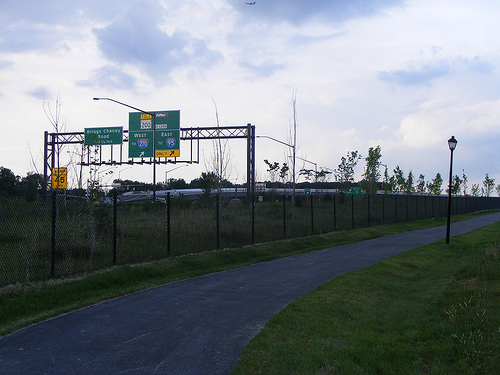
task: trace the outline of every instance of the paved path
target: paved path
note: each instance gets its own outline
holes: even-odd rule
[[[108,301],[43,322],[0,338],[0,374],[198,374],[228,374],[236,363],[244,348],[273,315],[314,288],[339,275],[365,267],[404,251],[443,239],[445,235],[445,227],[437,227],[389,236],[276,260],[242,268],[171,283]],[[500,212],[452,224],[451,235],[458,235],[500,221]]]

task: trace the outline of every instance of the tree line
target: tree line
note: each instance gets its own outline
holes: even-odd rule
[[[417,179],[411,170],[406,176],[398,164],[390,175],[387,165],[381,162],[382,153],[380,145],[369,148],[367,157],[362,157],[358,151],[349,151],[346,155],[341,157],[341,161],[336,169],[321,169],[320,171],[303,168],[298,172],[299,176],[303,176],[305,180],[321,186],[330,185],[330,180],[333,176],[335,188],[346,194],[352,187],[359,187],[365,194],[374,194],[381,191],[388,193],[397,193],[402,192],[408,195],[419,194],[440,195],[444,192],[448,193],[448,187],[443,188],[443,178],[439,172],[430,180],[426,180],[426,176],[420,173]],[[481,184],[472,184],[469,190],[468,179],[463,170],[462,176],[456,175],[452,176],[451,187],[451,193],[454,195],[491,197],[495,191],[500,197],[500,184],[495,186],[495,180],[489,177],[488,172]],[[273,186],[285,186],[290,179],[290,169],[286,163],[271,162],[266,159],[267,171],[270,177],[269,183]],[[355,169],[360,160],[364,160],[365,164],[361,181],[355,182]]]
[[[34,201],[41,193],[44,187],[44,178],[41,174],[29,172],[23,177],[16,175],[9,169],[2,166],[0,169],[0,197],[23,197],[28,201]],[[170,189],[193,189],[197,188],[201,189],[209,195],[212,190],[216,188],[217,184],[217,178],[214,172],[202,172],[200,177],[192,180],[189,183],[181,178],[178,179],[172,178],[165,182],[158,182],[156,185],[157,190]],[[119,193],[123,193],[131,191],[149,191],[153,190],[153,184],[144,182],[126,179],[113,179],[112,191],[115,188]],[[76,189],[67,189],[72,195],[85,196],[87,192],[86,189]],[[221,188],[229,188],[237,186],[228,180],[224,179],[220,182]],[[102,195],[103,187],[98,180],[96,187],[98,191],[98,195]]]
[[[296,188],[312,187],[337,189],[342,193],[346,193],[353,187],[359,187],[365,194],[374,194],[378,192],[393,193],[440,195],[444,192],[448,193],[448,187],[443,188],[444,180],[439,172],[430,180],[426,180],[425,176],[420,173],[417,179],[411,170],[406,176],[398,164],[390,175],[387,165],[381,162],[382,153],[380,145],[376,147],[370,147],[366,157],[362,157],[358,151],[350,151],[342,157],[337,169],[322,169],[318,171],[304,168],[298,171],[298,176],[303,178],[304,182],[297,184]],[[44,178],[41,174],[29,172],[23,177],[16,175],[9,169],[2,166],[0,170],[0,197],[23,197],[28,201],[34,201],[44,187]],[[165,183],[157,183],[157,189],[181,189],[198,188],[203,190],[207,195],[218,186],[225,188],[241,187],[224,178],[219,184],[215,172],[202,172],[199,177],[188,182],[181,178],[177,179],[170,179]],[[469,188],[467,175],[462,170],[462,176],[456,175],[452,176],[451,193],[454,195],[491,197],[495,191],[500,197],[500,184],[495,185],[495,179],[490,178],[488,172],[481,184],[472,184]],[[267,186],[273,188],[289,186],[291,178],[291,170],[287,163],[270,162],[268,159],[264,160],[271,180],[266,181]],[[153,184],[138,181],[115,179],[113,183],[113,189],[117,189],[120,194],[129,191],[149,191],[153,189]],[[355,182],[355,169],[360,160],[364,160],[365,164],[361,181]],[[71,189],[75,195],[85,195],[86,191],[82,189]]]

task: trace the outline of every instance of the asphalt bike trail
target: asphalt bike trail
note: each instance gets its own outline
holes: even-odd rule
[[[396,254],[443,239],[446,231],[445,225],[393,235],[322,250],[170,283],[104,302],[39,323],[0,338],[0,374],[177,374],[228,374],[237,362],[246,345],[276,313],[311,290],[339,275],[366,267]],[[451,224],[451,236],[462,234],[500,221],[500,212]]]

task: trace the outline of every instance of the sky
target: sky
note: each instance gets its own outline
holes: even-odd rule
[[[289,144],[293,122],[293,97],[295,101],[297,132],[297,169],[336,169],[347,152],[356,151],[367,157],[369,148],[380,145],[382,156],[380,162],[388,166],[389,175],[398,165],[406,175],[411,171],[416,179],[422,173],[429,182],[439,172],[447,184],[451,156],[447,141],[453,134],[459,142],[453,156],[453,175],[467,175],[469,191],[473,183],[481,184],[487,174],[500,185],[500,22],[500,3],[496,0],[371,0],[256,0],[252,6],[246,0],[106,0],[69,1],[59,0],[0,0],[0,113],[2,117],[0,144],[0,164],[22,177],[29,172],[43,172],[43,131],[55,131],[48,114],[60,111],[59,129],[68,132],[81,132],[90,127],[128,126],[128,108],[109,101],[93,101],[93,97],[107,97],[147,111],[180,110],[180,128],[255,124],[256,135],[270,137]],[[156,179],[183,178],[189,182],[206,170],[213,153],[212,141],[202,141],[199,164],[170,164],[157,166]],[[256,180],[269,180],[264,159],[284,163],[289,147],[262,136],[256,140]],[[100,167],[102,183],[110,183],[115,178],[152,182],[151,165]],[[231,163],[228,179],[239,183],[246,181],[246,145],[244,140],[232,140],[228,142]],[[69,183],[75,184],[78,169],[73,162],[69,169]],[[181,142],[181,156],[190,157],[189,142]],[[362,159],[356,167],[356,179],[360,179],[365,165]],[[68,148],[63,154],[74,161],[74,149]]]

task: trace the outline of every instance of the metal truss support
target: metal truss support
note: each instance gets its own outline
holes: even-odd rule
[[[132,159],[123,157],[124,151],[123,145],[119,145],[119,156],[113,155],[113,146],[98,146],[98,157],[94,160],[90,160],[90,155],[88,151],[86,155],[81,154],[81,160],[79,164],[83,166],[100,165],[114,165],[155,164],[180,163],[199,164],[199,140],[228,139],[247,139],[247,196],[253,203],[254,199],[255,177],[255,125],[248,124],[245,126],[204,127],[180,128],[180,141],[190,141],[190,158],[185,160],[179,160],[179,158],[160,158]],[[61,149],[63,145],[77,144],[84,145],[84,132],[62,133],[51,133],[44,131],[44,176],[45,184],[44,191],[47,191],[49,184],[49,178],[51,171],[55,166],[56,155]],[[109,160],[103,160],[102,155],[102,147],[111,147],[111,156]],[[128,131],[124,129],[124,143],[128,141]]]

